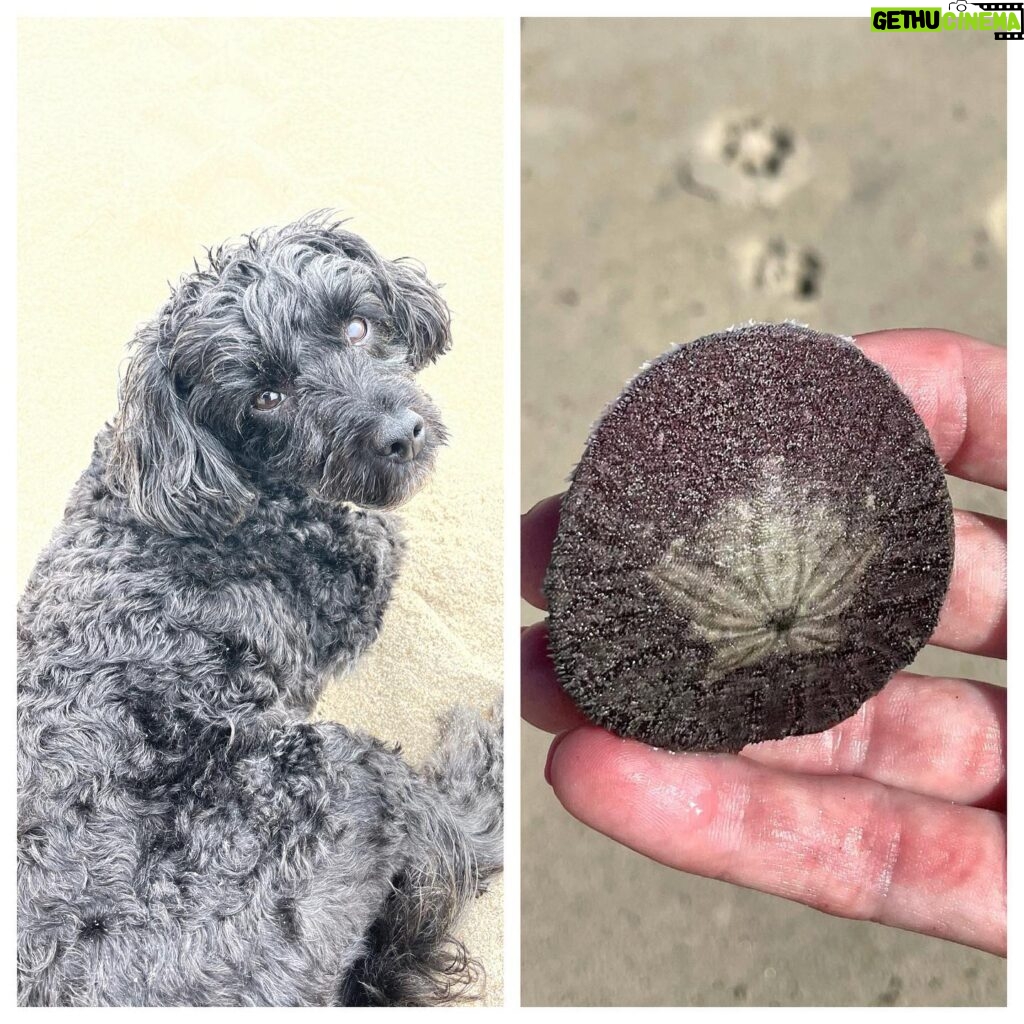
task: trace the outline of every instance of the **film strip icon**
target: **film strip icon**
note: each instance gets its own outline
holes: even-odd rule
[[[1013,11],[1018,14],[1018,19],[1024,27],[1024,2],[1016,3],[973,3],[965,4],[966,9],[974,8],[989,12],[1000,12]],[[1024,31],[1007,32],[1003,31],[994,31],[994,40],[1018,40],[1024,37]],[[955,6],[959,9],[959,3]]]

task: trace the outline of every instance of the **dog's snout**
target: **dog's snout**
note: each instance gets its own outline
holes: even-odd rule
[[[381,433],[378,448],[378,454],[385,458],[400,462],[407,462],[413,460],[420,453],[426,440],[427,428],[423,418],[411,409],[407,409],[402,412],[389,417]]]

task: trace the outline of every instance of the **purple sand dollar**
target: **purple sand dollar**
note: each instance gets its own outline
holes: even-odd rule
[[[593,430],[566,494],[545,586],[550,612],[550,652],[564,689],[591,720],[621,735],[673,750],[736,751],[753,742],[822,731],[850,716],[918,653],[936,626],[951,574],[954,538],[952,508],[942,469],[924,425],[892,377],[848,340],[786,323],[741,326],[676,348],[644,367],[606,411]]]

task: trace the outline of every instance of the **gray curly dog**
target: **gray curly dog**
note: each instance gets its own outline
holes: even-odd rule
[[[480,970],[451,932],[461,912],[502,864],[501,709],[486,717],[460,708],[445,718],[436,754],[417,772],[392,747],[336,724],[307,720],[327,678],[352,664],[377,636],[401,560],[402,542],[391,509],[409,497],[428,477],[445,434],[437,410],[412,376],[450,346],[448,309],[418,264],[383,260],[364,240],[320,214],[209,252],[209,264],[182,278],[156,317],[138,331],[117,417],[97,437],[92,461],[72,492],[63,522],[40,557],[19,606],[19,1000],[26,1005],[430,1004],[475,991]]]

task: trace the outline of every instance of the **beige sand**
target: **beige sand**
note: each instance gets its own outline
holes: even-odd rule
[[[454,350],[422,378],[444,412],[453,437],[431,485],[404,510],[410,542],[407,568],[375,651],[355,674],[331,686],[319,711],[398,742],[415,758],[428,750],[436,712],[456,701],[487,707],[501,687],[502,305],[501,24],[476,21],[24,21],[20,28],[18,577],[22,583],[62,511],[69,488],[88,460],[94,433],[115,410],[117,367],[136,324],[154,311],[166,295],[165,281],[187,268],[201,247],[266,223],[280,223],[320,206],[339,207],[385,256],[416,255],[442,281],[453,312]],[[487,1003],[502,1003],[502,891],[500,883],[473,906],[463,937],[488,970]]]
[[[1005,337],[1005,45],[966,33],[884,37],[870,33],[866,17],[841,21],[526,21],[523,36],[523,507],[561,488],[593,420],[643,361],[669,346],[747,319],[797,318],[823,330],[847,334],[892,326],[945,326],[1002,344]],[[566,1005],[991,1004],[1005,1001],[1004,961],[951,944],[873,925],[843,921],[767,896],[672,872],[589,832],[563,812],[540,777],[548,738],[527,727],[523,739],[523,1003]],[[704,140],[751,113],[789,132],[795,148],[777,179],[761,190],[709,162]],[[1004,682],[1006,665],[925,649],[917,668]],[[957,484],[957,505],[1004,515],[1004,495]],[[765,139],[746,138],[749,158],[765,159]],[[808,274],[815,294],[807,300],[795,294]]]

